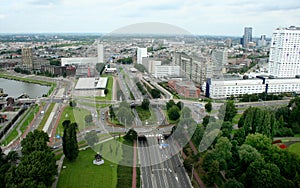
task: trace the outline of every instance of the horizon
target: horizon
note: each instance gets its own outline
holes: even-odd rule
[[[184,2],[177,0],[165,0],[158,2],[154,2],[143,0],[136,0],[126,1],[90,0],[83,2],[79,0],[51,0],[47,1],[37,0],[1,0],[0,23],[0,33],[75,33],[107,33],[132,24],[147,22],[159,22],[177,26],[186,30],[195,35],[222,36],[242,36],[244,32],[244,27],[253,27],[253,36],[258,36],[265,35],[269,37],[275,29],[282,26],[287,27],[291,25],[300,25],[300,10],[300,2],[292,0],[281,1],[277,0],[267,0],[263,2],[256,0],[229,0],[224,2],[210,1],[206,0],[202,1],[190,0]]]

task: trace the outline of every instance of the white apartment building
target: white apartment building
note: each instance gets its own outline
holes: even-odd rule
[[[155,66],[154,76],[155,78],[159,78],[173,76],[179,76],[180,74],[180,67],[178,66],[164,66],[158,65],[160,66]]]
[[[142,64],[142,61],[143,57],[147,57],[147,48],[137,48],[137,64]]]
[[[296,75],[300,75],[300,28],[292,26],[288,28],[279,28],[274,31],[272,37],[270,52],[269,61],[269,74],[279,78],[295,77]]]
[[[292,92],[300,93],[300,78],[278,79],[272,79],[266,78],[258,79],[260,78],[241,80],[243,79],[232,79],[228,80],[221,78],[219,79],[208,79],[206,85],[203,89],[205,90],[206,96],[215,99],[223,99],[232,96],[237,96],[245,94],[257,94],[265,92],[269,94]]]
[[[208,59],[204,57],[196,57],[198,58],[193,57],[193,58],[183,53],[175,53],[174,58],[174,65],[176,65],[180,67],[180,75],[190,80],[201,84],[201,85],[205,83],[206,77],[206,64],[208,61]]]
[[[104,63],[104,49],[103,44],[99,43],[97,46],[97,51],[98,63]]]
[[[210,64],[211,68],[209,69],[212,71],[212,75],[219,75],[224,73],[226,69],[225,70],[225,65],[228,64],[228,50],[226,49],[215,49],[217,50],[213,50],[212,55],[212,64]]]
[[[142,61],[143,66],[145,67],[148,72],[148,73],[153,74],[154,74],[155,70],[155,66],[157,66],[161,65],[161,61],[159,61],[153,58],[143,58]]]

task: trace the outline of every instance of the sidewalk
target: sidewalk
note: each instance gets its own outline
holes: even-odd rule
[[[132,188],[136,188],[136,175],[137,177],[136,171],[136,167],[137,153],[136,154],[137,150],[137,145],[136,140],[134,140],[133,149],[134,149],[133,156],[133,166],[132,181]]]

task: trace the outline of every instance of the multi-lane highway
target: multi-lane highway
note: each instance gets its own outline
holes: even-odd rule
[[[184,188],[192,187],[190,181],[188,177],[177,153],[175,152],[173,153],[170,145],[174,144],[162,139],[162,136],[150,136],[145,139],[139,139],[138,151],[140,164],[141,168],[142,186],[144,188],[150,188],[155,187],[159,188],[162,187],[179,188],[186,187]]]

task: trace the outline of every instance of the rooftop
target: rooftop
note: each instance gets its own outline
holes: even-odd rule
[[[106,87],[108,78],[106,77],[101,77],[99,78],[79,78],[79,79],[75,87],[76,90],[83,90],[100,89],[105,89]]]

